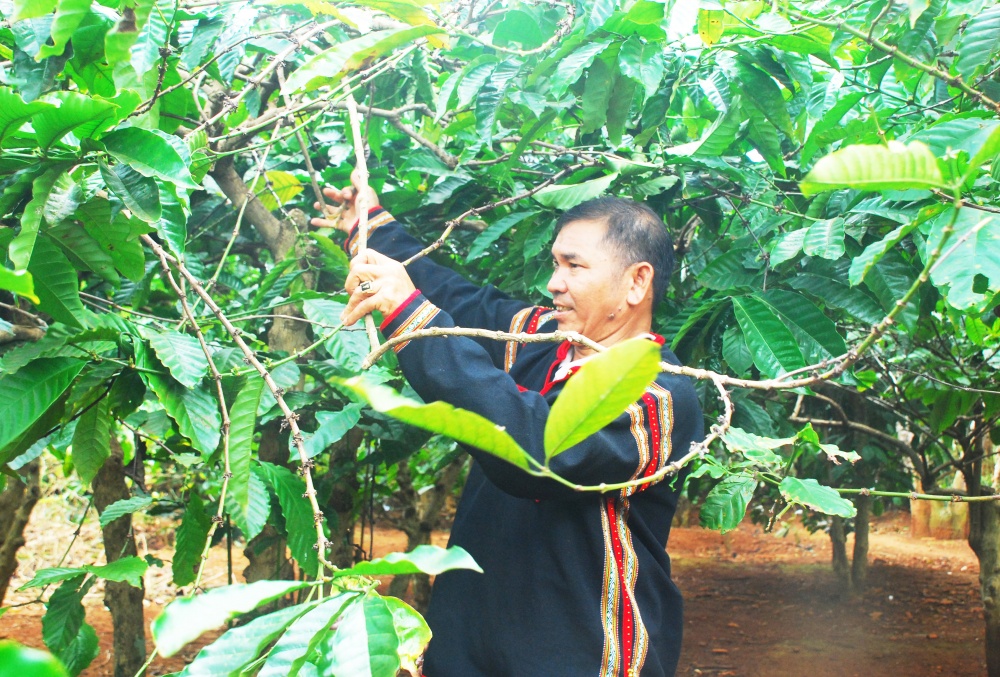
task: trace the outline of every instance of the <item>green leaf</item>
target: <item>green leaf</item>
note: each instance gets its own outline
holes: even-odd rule
[[[53,656],[47,652],[32,648],[22,646],[13,640],[0,640],[0,676],[5,677],[24,677],[30,675],[30,677],[71,677],[63,665]]]
[[[297,675],[308,657],[312,655],[346,606],[359,597],[358,593],[348,593],[344,592],[334,596],[324,601],[296,619],[279,639],[269,653],[266,660],[257,677],[293,677]],[[339,632],[342,623],[338,622],[336,631]]]
[[[45,101],[53,104],[53,108],[46,108],[32,118],[32,125],[35,131],[38,145],[41,149],[47,149],[53,144],[61,140],[71,131],[78,140],[91,138],[114,122],[116,105],[106,101],[100,100],[72,91],[62,91],[47,96]]]
[[[82,573],[74,577],[66,580],[53,592],[46,604],[46,612],[42,619],[42,637],[45,644],[49,649],[57,654],[70,645],[79,633],[84,621],[85,611],[81,601],[89,588],[88,584],[81,590],[84,577]]]
[[[480,90],[476,99],[475,113],[476,121],[476,130],[487,145],[492,143],[494,129],[498,112],[505,99],[511,81],[520,71],[523,62],[515,60],[507,60],[497,65],[485,86]]]
[[[102,137],[101,141],[110,155],[120,162],[127,165],[145,177],[156,177],[185,187],[194,189],[199,187],[192,179],[185,161],[171,144],[157,133],[136,127],[128,127],[118,129]]]
[[[804,291],[821,300],[826,306],[843,310],[859,320],[873,324],[879,322],[885,314],[879,306],[870,296],[858,289],[854,289],[832,277],[810,273],[804,273],[790,279],[789,285],[797,290]]]
[[[658,43],[644,43],[638,35],[632,35],[622,46],[619,56],[619,65],[622,75],[632,79],[644,88],[644,99],[648,99],[656,92],[663,78],[665,67],[661,47]]]
[[[110,168],[104,162],[100,162],[100,171],[110,191],[118,197],[132,213],[136,217],[145,222],[152,223],[160,219],[162,211],[159,191],[155,180],[141,175],[130,167],[124,164],[118,164]]]
[[[737,68],[738,79],[740,86],[739,91],[761,111],[768,121],[787,136],[792,137],[794,133],[788,111],[788,105],[779,87],[770,75],[759,69],[744,63],[738,63]]]
[[[257,176],[250,185],[250,189],[256,194],[263,205],[269,210],[273,211],[286,204],[303,191],[304,187],[300,179],[290,172],[271,170]]]
[[[613,172],[607,175],[576,184],[548,186],[535,193],[534,199],[544,206],[560,210],[567,210],[583,202],[597,197],[606,192],[613,182],[618,176],[618,172]]]
[[[59,165],[49,169],[35,178],[32,183],[32,199],[25,207],[21,219],[21,231],[9,245],[9,258],[18,270],[26,269],[31,259],[43,219],[45,205],[53,188],[65,169],[65,165]]]
[[[199,342],[195,337],[170,330],[160,330],[141,328],[141,335],[146,338],[162,364],[167,367],[174,379],[189,388],[195,388],[209,371],[208,361]]]
[[[315,576],[318,569],[318,555],[313,546],[317,544],[317,534],[311,504],[302,497],[307,488],[305,483],[289,469],[261,461],[260,468],[267,482],[275,492],[284,518],[289,549],[302,570],[311,576]]]
[[[17,22],[28,19],[38,18],[51,13],[55,9],[57,0],[15,0],[13,3],[14,11],[10,21]]]
[[[95,405],[89,408],[80,418],[75,429],[72,444],[72,459],[78,474],[85,485],[89,485],[110,455],[111,421],[108,398],[103,398]]]
[[[528,468],[528,455],[509,434],[500,427],[480,415],[450,405],[440,401],[429,404],[423,404],[403,397],[389,387],[365,382],[358,377],[341,381],[342,385],[363,398],[375,410],[422,429],[442,434],[503,459],[521,468]]]
[[[974,77],[983,71],[1000,49],[1000,7],[992,6],[973,14],[968,23],[963,33],[957,49],[957,58],[955,62],[955,68],[965,81],[971,84]]]
[[[754,357],[754,363],[765,377],[772,378],[781,374],[798,369],[806,365],[794,336],[779,318],[763,302],[751,297],[735,297],[733,303],[736,318],[746,338],[747,344]]]
[[[355,39],[341,42],[309,59],[288,77],[282,92],[290,95],[302,90],[311,91],[322,85],[335,85],[345,72],[357,69],[366,60],[383,56],[402,46],[422,37],[445,32],[436,26],[423,25],[393,30],[374,31]]]
[[[99,654],[99,642],[97,634],[93,627],[84,622],[76,636],[67,646],[58,653],[59,658],[73,677],[79,674],[90,665]],[[38,673],[31,671],[32,677],[40,677]]]
[[[738,97],[734,97],[728,110],[721,112],[713,122],[697,141],[669,148],[664,149],[665,154],[677,156],[706,157],[719,157],[725,154],[735,140],[742,121],[742,107],[738,105]]]
[[[722,438],[727,447],[732,450],[742,452],[757,450],[772,450],[795,443],[796,436],[785,438],[775,438],[763,437],[746,431],[737,427],[730,427]]]
[[[319,647],[320,657],[316,664],[321,674],[340,675],[370,675],[376,677],[396,675],[400,667],[399,651],[399,641],[396,635],[392,611],[383,599],[375,595],[368,594],[358,598],[345,607],[337,624],[336,632],[327,636]]]
[[[748,503],[752,498],[758,482],[752,477],[744,475],[730,475],[714,486],[707,496],[700,510],[700,525],[705,528],[716,529],[724,533],[736,529],[745,515]]]
[[[230,412],[229,464],[231,475],[228,495],[239,508],[240,514],[245,514],[249,508],[252,448],[257,412],[264,386],[264,380],[252,374],[238,393],[232,405]]]
[[[199,652],[193,661],[180,672],[176,677],[240,677],[246,672],[244,668],[253,661],[284,632],[288,626],[313,607],[315,603],[289,607],[270,613],[255,619],[244,625],[232,628]]]
[[[489,226],[481,233],[477,237],[470,247],[466,259],[467,263],[483,255],[493,243],[519,223],[527,218],[537,215],[538,211],[525,211],[508,214]]]
[[[180,432],[206,457],[215,451],[220,439],[221,417],[215,397],[202,387],[187,388],[163,372],[163,367],[150,350],[138,342],[136,348],[136,364],[147,371],[140,372],[142,379],[151,388],[171,419],[175,421]]]
[[[137,38],[131,48],[131,62],[133,67],[138,74],[144,74],[152,70],[161,59],[160,50],[164,48],[169,48],[169,35],[177,4],[174,0],[155,0],[147,19],[139,30]]]
[[[191,584],[195,579],[197,567],[200,565],[201,557],[212,523],[211,518],[203,501],[197,493],[192,492],[189,497],[187,505],[181,523],[176,532],[175,549],[172,561],[172,579],[175,586],[185,586]]]
[[[604,40],[586,43],[561,60],[550,81],[550,90],[553,96],[559,98],[564,95],[568,87],[577,81],[594,60],[596,56],[605,50],[612,43],[609,38]]]
[[[361,562],[350,568],[335,571],[332,576],[368,576],[401,575],[421,573],[436,575],[446,571],[458,569],[467,569],[482,573],[482,569],[465,550],[457,546],[452,546],[446,549],[431,545],[420,545],[408,553],[391,553],[382,558]]]
[[[130,49],[137,39],[147,22],[156,0],[135,0],[131,7],[132,11],[126,13],[110,31],[105,35],[105,58],[109,64],[127,63],[130,59]]]
[[[86,573],[82,568],[72,567],[51,567],[37,570],[31,580],[21,586],[18,590],[21,591],[33,588],[46,587],[56,583],[78,577]]]
[[[949,304],[957,309],[968,312],[981,312],[989,305],[994,294],[1000,290],[1000,219],[996,215],[964,207],[959,214],[954,226],[954,233],[944,246],[945,254],[931,272],[931,280],[945,295]],[[954,213],[949,209],[932,220],[928,243],[938,243],[945,228]],[[982,289],[977,286],[977,279],[987,279]]]
[[[803,480],[793,477],[786,477],[781,482],[778,488],[784,498],[790,503],[799,504],[825,514],[834,515],[849,519],[856,515],[856,509],[850,501],[841,497],[834,489],[821,485],[814,479],[807,479]]]
[[[801,294],[789,291],[772,289],[756,297],[770,307],[778,316],[796,337],[802,354],[809,363],[813,364],[846,354],[848,349],[845,341],[838,331],[837,326],[814,304]]]
[[[430,629],[420,614],[406,603],[393,597],[384,597],[383,601],[391,611],[393,616],[394,632],[398,640],[398,647],[397,651],[401,665],[401,669],[408,670],[413,674],[419,674],[418,665],[422,663],[422,657],[432,636]]]
[[[85,16],[89,13],[91,4],[90,0],[58,0],[55,17],[52,22],[51,31],[51,38],[52,44],[43,45],[36,56],[36,60],[41,60],[48,57],[62,55],[67,43],[79,26]]]
[[[17,271],[12,271],[4,267],[0,266],[0,290],[5,290],[24,297],[36,304],[40,303],[39,299],[35,296],[33,280],[30,273],[25,270]]]
[[[111,255],[84,227],[74,220],[66,220],[59,222],[52,221],[46,216],[47,222],[56,224],[46,230],[46,235],[58,245],[77,270],[86,271],[88,269],[116,287],[120,284],[120,279],[115,269],[114,261]]]
[[[623,414],[628,407],[636,402],[659,374],[660,348],[658,344],[648,339],[637,338],[621,342],[587,360],[573,377],[569,379],[551,408],[544,432],[544,445],[546,461],[602,429]]]
[[[102,529],[112,522],[119,518],[145,509],[152,504],[152,498],[148,496],[135,496],[128,499],[121,499],[110,505],[100,514],[100,524]]]
[[[746,343],[745,338],[737,325],[729,328],[723,334],[722,356],[735,374],[739,375],[745,374],[753,364],[753,358]]]
[[[161,207],[161,217],[153,224],[160,237],[167,243],[169,248],[178,256],[182,256],[185,250],[185,245],[187,237],[187,223],[188,213],[186,192],[175,185],[162,183],[158,187],[159,203]]]
[[[861,455],[853,451],[843,451],[837,445],[821,443],[818,435],[809,422],[799,433],[796,438],[814,446],[827,455],[828,459],[839,466],[841,458],[851,463],[855,463],[861,459]]]
[[[915,141],[905,145],[891,140],[887,145],[853,145],[842,148],[820,159],[799,185],[805,195],[812,195],[828,190],[847,188],[870,191],[945,188],[946,184],[934,156],[925,144]]]
[[[357,424],[360,419],[362,404],[353,403],[336,412],[316,412],[316,417],[318,426],[315,432],[305,434],[304,445],[308,458],[314,458],[340,439]],[[294,446],[290,444],[293,459],[298,456]]]
[[[473,102],[476,97],[486,84],[497,66],[497,59],[484,55],[472,61],[463,71],[461,80],[458,84],[457,91],[457,108],[464,108]]]
[[[249,584],[237,584],[215,589],[193,597],[182,598],[170,603],[152,623],[151,628],[158,652],[161,656],[170,657],[205,632],[216,628],[239,615],[313,584],[312,582],[287,581],[260,581]]]
[[[777,266],[796,257],[801,251],[808,228],[800,228],[802,229],[784,233],[774,239],[769,253],[770,257],[769,261],[772,266]]]
[[[875,264],[889,251],[895,247],[918,225],[919,221],[915,220],[909,223],[901,225],[888,234],[885,238],[867,246],[861,254],[853,258],[849,271],[849,279],[851,286],[856,286],[862,282]]]
[[[771,169],[784,177],[786,172],[780,141],[776,128],[767,118],[762,110],[751,102],[747,101],[743,103],[743,110],[747,118],[747,124],[748,137],[751,142],[765,160]]]
[[[20,95],[9,87],[0,87],[0,143],[9,134],[16,132],[27,122],[40,112],[53,107],[53,104],[46,101],[34,101],[27,104]]]
[[[117,582],[126,582],[130,585],[138,588],[142,587],[142,577],[149,566],[145,559],[135,556],[121,558],[115,561],[102,566],[90,565],[83,566],[84,570],[100,578]]]
[[[588,70],[585,82],[581,105],[582,121],[581,132],[587,134],[600,129],[605,124],[613,83],[613,73],[611,67],[602,59],[595,59]]]
[[[227,493],[226,502],[226,510],[230,513],[230,517],[248,540],[253,538],[261,532],[266,524],[271,511],[271,499],[266,486],[257,474],[251,472],[248,485],[248,505],[245,511],[233,501],[231,494]]]
[[[0,375],[0,449],[4,448],[39,419],[66,390],[85,365],[83,361],[64,357],[38,358],[15,373]],[[11,459],[0,456],[0,463],[5,463]]]
[[[88,313],[84,308],[79,295],[79,283],[76,270],[53,242],[44,236],[35,243],[34,251],[28,266],[28,271],[32,275],[35,285],[35,292],[39,299],[38,308],[56,320],[73,327],[83,328]]]
[[[123,275],[133,281],[141,281],[145,274],[145,255],[142,247],[138,240],[138,235],[146,230],[144,223],[136,219],[131,221],[123,212],[118,212],[112,219],[110,201],[98,198],[82,205],[77,211],[77,215],[86,230],[110,257],[115,268]]]

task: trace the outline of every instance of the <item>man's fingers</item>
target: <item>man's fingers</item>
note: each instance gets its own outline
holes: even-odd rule
[[[358,290],[351,297],[346,307],[341,316],[341,320],[345,326],[350,326],[354,324],[365,316],[378,309],[378,302],[374,296],[370,296]]]

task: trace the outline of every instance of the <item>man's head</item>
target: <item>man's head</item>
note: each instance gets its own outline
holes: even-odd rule
[[[607,345],[649,330],[653,309],[664,294],[672,272],[674,260],[672,241],[662,220],[648,207],[630,200],[615,198],[599,198],[581,204],[563,214],[557,222],[557,236],[552,249],[555,270],[548,286],[552,294],[560,329],[577,331]]]

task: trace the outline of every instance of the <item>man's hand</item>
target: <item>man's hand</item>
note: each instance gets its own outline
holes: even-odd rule
[[[343,188],[324,187],[323,192],[325,196],[341,207],[339,217],[333,218],[335,214],[328,214],[323,217],[316,217],[311,220],[311,224],[316,227],[325,227],[334,228],[348,233],[358,218],[357,211],[357,201],[360,190],[359,174],[356,169],[351,176],[352,186]],[[367,198],[365,202],[368,209],[379,206],[378,197],[374,190],[368,187],[366,193]],[[318,210],[322,208],[318,202],[313,205]]]
[[[389,315],[407,300],[416,289],[402,264],[375,251],[369,249],[364,254],[360,254],[351,261],[349,274],[345,286],[351,296],[347,306],[342,314],[341,319],[345,326],[350,326],[366,315],[377,309],[385,315]]]

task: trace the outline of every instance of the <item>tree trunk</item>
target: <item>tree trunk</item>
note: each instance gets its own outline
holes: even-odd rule
[[[17,552],[25,544],[24,533],[32,511],[40,496],[40,461],[36,459],[23,467],[21,473],[26,478],[24,482],[11,478],[7,478],[7,486],[0,495],[0,605],[1,607],[11,580],[17,568]]]
[[[412,551],[416,546],[430,543],[433,530],[447,499],[464,465],[464,457],[458,457],[442,470],[432,488],[420,493],[414,491],[410,477],[408,465],[404,462],[398,466],[397,479],[402,497],[407,504],[403,511],[400,527],[408,536],[407,551]],[[421,613],[425,613],[429,604],[431,589],[430,577],[426,574],[397,575],[390,585],[389,594],[398,597],[404,596],[411,582],[413,586],[413,607]]]
[[[1000,677],[1000,505],[992,501],[970,503],[970,531],[969,542],[979,561],[981,593],[983,604],[986,630],[985,637],[985,651],[989,677]]]
[[[839,582],[845,591],[850,590],[850,568],[846,552],[846,533],[843,518],[836,516],[831,516],[830,535],[832,546],[832,568]]]
[[[860,594],[864,592],[867,586],[868,570],[868,552],[871,496],[859,495],[855,500],[857,511],[855,522],[855,537],[851,570],[851,581],[853,592]]]
[[[146,661],[145,624],[143,609],[144,585],[137,588],[125,582],[105,581],[105,604],[111,613],[113,624],[113,655],[114,677],[134,677]],[[93,483],[95,509],[100,513],[113,503],[130,497],[123,465],[123,451],[116,437],[111,435],[110,455],[95,477]],[[106,558],[109,563],[138,554],[132,530],[132,515],[128,514],[109,523],[102,531]]]

